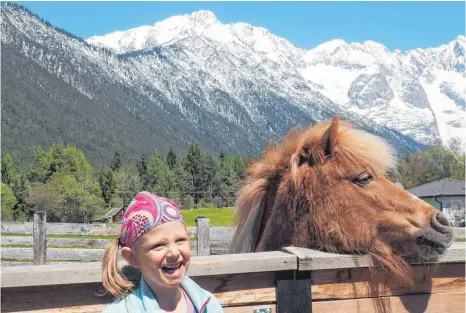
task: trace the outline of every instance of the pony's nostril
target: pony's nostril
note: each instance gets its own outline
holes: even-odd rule
[[[436,216],[437,221],[441,224],[445,226],[450,226],[449,222],[445,215],[441,214],[443,213],[438,213]]]
[[[436,231],[440,232],[445,233],[450,231],[450,224],[446,216],[441,213],[437,213],[432,215],[431,225]]]

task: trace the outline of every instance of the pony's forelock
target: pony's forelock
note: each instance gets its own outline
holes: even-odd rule
[[[344,151],[351,154],[363,162],[370,165],[378,174],[385,175],[387,172],[396,168],[396,152],[392,146],[388,144],[385,140],[379,137],[348,126],[343,126],[338,135],[338,146],[340,151]]]

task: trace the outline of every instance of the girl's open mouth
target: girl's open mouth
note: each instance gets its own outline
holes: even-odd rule
[[[175,273],[178,272],[182,264],[181,263],[177,263],[177,264],[163,266],[162,269],[163,272],[170,275]]]

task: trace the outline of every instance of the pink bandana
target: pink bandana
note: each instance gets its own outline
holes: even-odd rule
[[[124,214],[121,227],[120,244],[124,247],[131,247],[134,242],[141,236],[153,228],[164,223],[174,221],[179,221],[184,224],[183,218],[176,203],[169,199],[164,198],[145,191],[137,194],[129,205]]]

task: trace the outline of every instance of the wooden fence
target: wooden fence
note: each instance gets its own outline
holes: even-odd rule
[[[41,213],[35,213],[34,222],[18,223],[7,222],[1,223],[2,234],[1,238],[2,250],[2,265],[6,266],[34,264],[44,264],[48,261],[101,261],[106,247],[113,239],[63,238],[46,237],[49,235],[109,236],[117,236],[121,226],[113,224],[83,224],[61,223],[45,223],[45,216]],[[208,218],[201,217],[196,220],[196,227],[188,227],[190,235],[190,242],[192,254],[197,256],[225,254],[229,252],[229,248],[234,229],[230,227],[212,227]],[[18,234],[25,235],[31,236],[18,236]]]
[[[34,222],[19,223],[7,222],[1,223],[1,235],[2,253],[2,265],[7,266],[37,264],[44,264],[48,262],[78,262],[101,261],[105,248],[113,239],[65,238],[46,237],[50,235],[117,236],[120,228],[118,224],[100,224],[46,223],[46,216],[42,213],[35,213]],[[234,227],[211,227],[209,218],[199,217],[196,221],[197,226],[189,227],[192,255],[199,256],[225,254],[229,252],[229,248],[234,231]],[[454,228],[455,238],[465,238],[465,228]],[[22,234],[31,236],[11,236],[11,234]]]
[[[381,268],[368,269],[374,264],[369,256],[340,255],[293,247],[285,248],[281,251],[192,257],[188,275],[204,288],[212,292],[224,307],[224,313],[312,313],[328,312],[335,313],[378,312],[415,313],[421,312],[444,313],[463,313],[465,309],[465,255],[464,243],[456,243],[434,264],[412,264],[416,274],[414,288],[404,287],[395,281]],[[96,293],[102,293],[100,263],[83,263],[12,267],[1,268],[1,294],[2,312],[55,313],[68,313],[99,312],[113,300],[109,295],[100,296]],[[121,262],[122,269],[129,279],[137,281],[140,274],[134,269]]]

